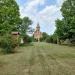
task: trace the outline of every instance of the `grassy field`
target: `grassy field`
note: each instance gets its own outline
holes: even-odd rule
[[[17,53],[6,55],[0,55],[0,75],[75,75],[75,47],[60,46],[58,45],[43,43],[33,43],[33,46],[28,46],[19,48]]]

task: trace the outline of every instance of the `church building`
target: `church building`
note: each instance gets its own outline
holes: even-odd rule
[[[39,22],[36,27],[36,29],[33,35],[34,35],[34,37],[39,43],[40,39],[41,37],[42,39],[42,34],[40,30],[40,27]]]

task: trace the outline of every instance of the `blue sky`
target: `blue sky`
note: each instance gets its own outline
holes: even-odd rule
[[[26,16],[28,16],[33,22],[32,27],[35,28],[38,22],[39,22],[39,23],[41,27],[41,31],[44,32],[45,32],[51,35],[52,34],[53,34],[56,28],[55,25],[55,20],[58,19],[62,19],[62,15],[61,14],[60,9],[63,3],[63,0],[16,0],[19,6],[20,12],[20,14],[21,18],[22,18]]]

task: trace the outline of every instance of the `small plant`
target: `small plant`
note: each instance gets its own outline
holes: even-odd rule
[[[16,40],[15,42],[11,35],[5,35],[4,37],[3,35],[0,41],[0,47],[2,48],[2,52],[5,53],[9,54],[7,53],[13,53],[15,48],[16,48],[16,47],[18,43]]]

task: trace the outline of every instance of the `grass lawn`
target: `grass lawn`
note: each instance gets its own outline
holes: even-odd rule
[[[75,75],[75,47],[60,46],[58,45],[43,43],[33,43],[33,46],[28,46],[19,48],[17,53],[6,55],[0,55],[0,75]]]

